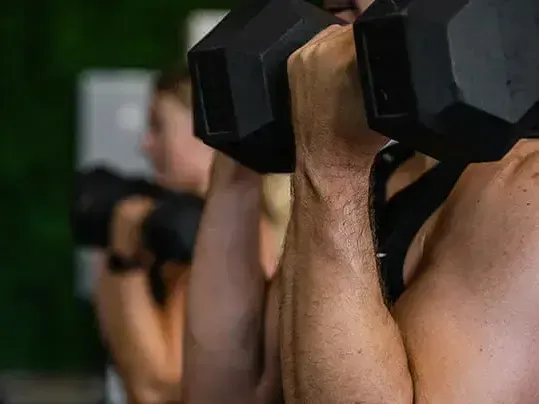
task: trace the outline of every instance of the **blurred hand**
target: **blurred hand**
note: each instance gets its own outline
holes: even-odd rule
[[[111,223],[111,248],[114,253],[122,255],[123,257],[140,259],[142,251],[141,239],[142,225],[146,217],[154,209],[154,201],[146,197],[136,196],[127,199],[117,204],[113,213],[113,217]]]
[[[291,92],[292,112],[296,143],[298,168],[312,171],[318,173],[329,172],[341,174],[346,173],[354,175],[356,171],[370,165],[374,156],[388,140],[369,129],[364,114],[362,92],[360,84],[353,33],[353,26],[332,26],[323,31],[304,46],[291,55],[288,62],[288,73]]]

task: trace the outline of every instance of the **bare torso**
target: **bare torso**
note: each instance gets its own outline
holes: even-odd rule
[[[429,403],[457,404],[476,403],[530,404],[539,402],[539,335],[539,254],[533,254],[527,238],[538,231],[533,215],[539,215],[537,208],[537,196],[533,189],[539,182],[539,141],[526,140],[520,142],[502,162],[472,165],[464,173],[446,202],[424,226],[410,247],[405,267],[406,291],[393,307],[393,314],[403,334],[416,391],[422,394],[414,398],[416,404]],[[522,193],[529,193],[529,201],[523,203]],[[523,251],[515,262],[514,251]]]

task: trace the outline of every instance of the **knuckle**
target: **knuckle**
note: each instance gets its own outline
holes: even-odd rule
[[[294,58],[292,54],[288,59],[287,62],[287,72],[290,76],[294,69]]]
[[[294,67],[297,62],[301,56],[301,55],[303,52],[305,47],[300,47],[292,53],[288,59],[288,62],[289,66]]]
[[[348,25],[342,26],[344,25],[335,24],[333,24],[326,29],[326,32],[330,33],[339,32],[344,30],[348,28]]]
[[[321,41],[314,45],[313,44],[312,53],[314,57],[318,58],[323,57],[326,52],[328,48],[328,42],[325,41]]]
[[[299,49],[290,55],[287,61],[287,71],[289,75],[294,75],[295,73],[299,68],[299,63],[297,63],[301,61],[301,55],[302,49]]]
[[[303,50],[299,56],[299,59],[303,65],[307,66],[316,54],[316,44],[313,44]]]
[[[340,26],[335,24],[334,24],[327,27],[318,33],[311,41],[311,42],[315,42],[327,36],[337,29]]]
[[[335,24],[326,28],[320,32],[308,42],[306,44],[299,48],[290,55],[287,61],[287,67],[289,74],[301,69],[309,63],[314,58],[316,58],[325,53],[327,49],[331,47],[329,42],[326,40],[336,31],[340,31],[347,27]]]

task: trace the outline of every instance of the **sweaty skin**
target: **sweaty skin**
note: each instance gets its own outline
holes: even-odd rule
[[[331,27],[292,56],[289,65],[298,166],[292,180],[295,199],[282,264],[282,302],[281,329],[284,391],[286,403],[438,404],[493,403],[534,404],[539,401],[539,318],[535,312],[539,302],[539,214],[539,141],[523,140],[501,162],[471,165],[464,173],[447,200],[422,228],[409,250],[405,274],[407,290],[391,309],[386,306],[380,287],[373,245],[367,196],[370,170],[374,156],[387,139],[370,131],[359,111],[362,103],[351,28]]]

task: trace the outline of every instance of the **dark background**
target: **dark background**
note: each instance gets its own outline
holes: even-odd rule
[[[74,298],[73,248],[69,228],[69,207],[74,157],[76,118],[75,87],[78,73],[86,68],[127,67],[157,68],[171,64],[180,57],[179,36],[183,19],[191,8],[230,8],[233,1],[219,0],[198,1],[192,0],[25,0],[3,2],[0,17],[0,94],[0,119],[2,131],[0,138],[0,194],[1,198],[0,287],[0,369],[80,371],[89,369],[99,363],[99,348],[91,312]]]
[[[231,8],[235,0],[20,0],[4,2],[0,16],[0,92],[0,119],[2,132],[0,136],[0,222],[2,226],[0,248],[0,369],[63,372],[87,371],[100,363],[100,348],[91,311],[74,297],[73,247],[69,227],[69,208],[74,159],[76,118],[75,87],[78,73],[87,68],[106,68],[137,67],[154,69],[175,63],[184,50],[179,48],[181,27],[187,12],[194,8]]]

